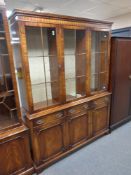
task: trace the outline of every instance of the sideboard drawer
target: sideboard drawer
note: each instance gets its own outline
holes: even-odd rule
[[[47,115],[43,116],[38,119],[35,119],[33,122],[33,126],[35,127],[40,125],[44,125],[51,124],[55,122],[61,121],[64,117],[64,112],[62,111],[63,112],[59,112]]]
[[[67,115],[70,116],[82,114],[87,112],[88,107],[89,109],[88,103],[84,103],[84,104],[76,106],[73,107],[67,110]]]
[[[95,108],[103,106],[107,106],[108,105],[110,101],[110,97],[108,95],[107,97],[103,97],[92,101],[91,104],[92,108]]]

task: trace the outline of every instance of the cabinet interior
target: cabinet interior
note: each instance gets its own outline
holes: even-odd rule
[[[18,118],[16,105],[15,101],[14,92],[12,81],[10,66],[9,56],[7,47],[7,43],[5,30],[3,22],[3,17],[1,12],[0,17],[0,130],[1,130],[8,127],[12,126],[17,123],[18,123]]]
[[[92,38],[91,49],[91,89],[92,93],[94,91],[107,90],[107,84],[106,79],[108,71],[108,46],[109,34],[108,32],[92,31],[91,34]]]
[[[68,101],[81,97],[86,96],[86,57],[85,40],[85,31],[83,30],[75,30],[65,29],[64,32],[64,56],[65,74],[66,93],[66,101]]]
[[[107,89],[107,76],[108,52],[108,48],[109,32],[97,31],[91,31],[91,49],[92,50],[88,51],[87,44],[86,29],[69,29],[67,28],[63,29],[63,55],[61,55],[64,63],[64,80],[63,78],[64,83],[60,81],[60,76],[62,73],[61,68],[63,66],[59,64],[59,61],[57,39],[58,35],[55,27],[42,27],[26,26],[25,31],[27,47],[27,52],[29,65],[29,69],[31,85],[32,96],[34,109],[35,110],[50,106],[61,104],[62,102],[60,98],[60,90],[63,85],[65,86],[65,92],[62,94],[65,94],[65,102],[67,102],[80,98],[87,96],[87,85],[90,86],[90,92],[102,91]],[[88,68],[87,66],[89,59],[91,59],[91,64]],[[91,57],[92,58],[88,58],[88,52],[92,52],[91,53]],[[90,66],[90,78],[87,73]],[[91,81],[90,85],[89,84],[90,80]]]

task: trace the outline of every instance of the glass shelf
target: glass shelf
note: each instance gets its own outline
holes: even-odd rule
[[[74,53],[70,54],[69,52],[69,54],[67,53],[65,54],[63,55],[65,56],[69,56],[69,55],[73,56],[72,55],[76,56],[79,55],[77,56],[86,55],[86,53]]]

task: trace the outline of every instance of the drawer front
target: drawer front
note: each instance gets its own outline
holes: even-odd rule
[[[36,119],[33,121],[33,125],[34,127],[42,125],[46,125],[55,123],[62,120],[64,117],[64,112],[62,111],[63,112],[59,112],[47,115],[43,116],[38,119]]]
[[[103,106],[107,106],[108,105],[110,101],[110,97],[108,96],[104,97],[103,97],[95,100],[91,102],[91,107],[94,108],[98,108]]]
[[[81,115],[87,113],[87,109],[89,108],[88,103],[84,103],[84,104],[73,107],[67,110],[67,114],[68,116]]]

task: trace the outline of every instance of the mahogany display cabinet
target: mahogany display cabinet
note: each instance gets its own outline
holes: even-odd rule
[[[14,51],[15,63],[18,74],[18,81],[20,92],[20,97],[23,110],[23,115],[30,130],[34,162],[36,171],[40,171],[54,162],[84,145],[103,135],[109,131],[110,94],[108,90],[109,65],[110,59],[109,55],[110,51],[110,35],[111,23],[81,18],[57,15],[16,10],[10,18],[11,29],[12,37],[17,44],[14,47]]]
[[[7,19],[6,14],[6,10],[4,6],[0,6],[0,175],[7,175],[28,174],[33,172],[33,166],[30,153],[29,144],[29,139],[28,135],[29,135],[27,128],[22,124],[20,108],[20,104],[19,103],[17,86],[16,82],[14,64],[12,54],[12,50],[10,41],[10,37]]]

